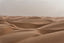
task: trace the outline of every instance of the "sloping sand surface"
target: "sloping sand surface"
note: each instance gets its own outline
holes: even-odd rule
[[[22,20],[18,19],[20,20],[10,21],[8,20],[9,23],[14,24],[19,27],[22,28],[36,28],[49,24],[53,22],[52,20],[46,20],[35,18],[37,19],[31,19],[27,18],[25,19],[20,19]]]
[[[52,33],[44,35],[43,35],[36,37],[29,38],[19,42],[17,43],[64,43],[64,31],[61,31]]]
[[[64,29],[64,22],[55,22],[50,24],[49,24],[45,26],[43,26],[39,28],[38,29],[39,32],[43,34],[50,33],[58,31],[63,31]]]
[[[28,16],[27,17],[23,16],[0,16],[0,43],[64,43],[64,17],[44,17],[30,16],[32,17]]]
[[[15,43],[19,41],[19,40],[23,40],[29,37],[34,37],[40,35],[38,33],[30,32],[19,32],[17,33],[16,33],[5,35],[1,37],[0,38],[0,43]]]
[[[9,28],[11,27],[5,24],[0,24],[0,36],[6,34],[14,32],[13,31],[13,29]]]

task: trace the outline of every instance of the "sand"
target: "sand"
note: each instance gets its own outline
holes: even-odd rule
[[[39,32],[43,34],[52,33],[52,32],[63,31],[64,29],[64,22],[55,22],[50,24],[49,24],[45,26],[43,26],[39,28],[38,29]]]
[[[11,34],[8,34],[0,37],[0,43],[15,43],[21,40],[23,40],[30,37],[34,37],[39,35],[40,34],[36,33],[30,31],[28,32],[19,32]]]
[[[64,43],[64,17],[44,17],[30,16],[0,16],[0,43]]]
[[[52,33],[44,35],[43,35],[36,37],[29,38],[19,42],[17,43],[64,43],[64,31],[61,31]]]

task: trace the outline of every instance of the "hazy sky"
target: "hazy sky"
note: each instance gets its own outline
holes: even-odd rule
[[[64,16],[64,0],[0,0],[0,14],[3,15],[9,15],[22,16]]]

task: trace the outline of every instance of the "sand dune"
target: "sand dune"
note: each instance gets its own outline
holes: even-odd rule
[[[6,34],[14,32],[13,31],[13,29],[9,28],[11,27],[5,24],[0,24],[0,36]]]
[[[17,43],[64,43],[64,31],[61,31],[52,33],[44,35],[43,35],[36,37],[29,38],[19,42]]]
[[[49,24],[54,22],[51,20],[45,20],[38,18],[32,19],[31,17],[30,19],[28,18],[24,19],[19,20],[21,19],[13,21],[8,21],[9,23],[14,24],[19,27],[22,28],[36,28]]]
[[[38,33],[30,32],[19,32],[17,33],[16,33],[5,35],[1,37],[0,38],[0,43],[15,43],[19,41],[19,40],[23,40],[29,37],[32,37],[40,35]]]
[[[64,17],[44,17],[30,16],[26,16],[28,17],[22,16],[0,16],[0,43],[64,43],[64,21],[63,23],[64,19],[63,21]]]
[[[45,26],[43,26],[39,28],[38,29],[39,32],[43,34],[55,32],[59,31],[63,31],[64,29],[64,22],[55,22],[50,24],[49,24]]]

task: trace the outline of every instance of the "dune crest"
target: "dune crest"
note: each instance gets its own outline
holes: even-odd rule
[[[63,31],[64,29],[64,22],[55,22],[50,24],[49,24],[45,26],[43,26],[39,28],[38,29],[39,32],[43,34],[55,32],[59,31]]]

